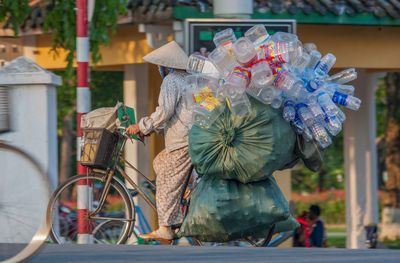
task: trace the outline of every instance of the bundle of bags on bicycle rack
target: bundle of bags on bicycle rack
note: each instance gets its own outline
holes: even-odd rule
[[[344,84],[356,78],[358,74],[351,68],[330,76],[327,74],[336,61],[335,55],[329,53],[323,57],[314,44],[302,44],[296,35],[282,32],[278,32],[270,36],[263,25],[256,25],[248,30],[243,37],[236,39],[232,29],[223,30],[215,35],[214,40],[216,47],[207,58],[194,54],[189,57],[186,96],[187,105],[193,109],[193,125],[189,134],[189,153],[197,172],[203,177],[191,196],[191,203],[188,214],[184,221],[179,234],[183,236],[193,236],[204,241],[226,241],[248,237],[263,238],[274,225],[274,232],[290,231],[298,225],[290,214],[287,203],[271,174],[275,171],[293,167],[300,158],[308,168],[316,172],[321,166],[324,149],[332,143],[331,136],[336,136],[341,130],[345,115],[336,104],[355,110],[359,108],[361,101],[353,96],[354,86]]]

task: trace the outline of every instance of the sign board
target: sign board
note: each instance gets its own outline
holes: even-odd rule
[[[235,19],[185,19],[185,50],[188,54],[197,53],[207,56],[208,52],[214,50],[215,46],[213,42],[213,38],[216,33],[227,28],[232,28],[237,38],[242,37],[247,30],[253,26],[259,24],[263,24],[270,35],[278,31],[296,34],[296,20],[272,19],[253,19],[249,20]]]

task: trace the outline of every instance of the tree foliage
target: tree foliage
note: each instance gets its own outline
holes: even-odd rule
[[[22,24],[29,13],[30,9],[29,7],[28,0],[1,0],[0,3],[0,22],[4,22],[6,26],[7,27],[11,27],[14,31],[16,36],[19,32],[19,26]]]

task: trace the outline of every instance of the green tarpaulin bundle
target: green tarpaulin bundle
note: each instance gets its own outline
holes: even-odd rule
[[[180,236],[190,236],[206,242],[225,242],[245,238],[250,238],[254,239],[266,237],[272,225],[275,224],[275,233],[293,230],[299,225],[290,214],[286,200],[272,176],[263,181],[247,184],[243,184],[237,181],[221,179],[215,176],[206,175],[201,180],[191,195],[189,210],[178,234]]]
[[[289,123],[283,119],[281,110],[275,109],[254,99],[249,97],[252,107],[252,112],[249,116],[241,117],[232,117],[227,106],[223,114],[207,129],[203,129],[197,126],[193,126],[189,134],[189,153],[197,172],[201,175],[217,176],[220,178],[237,180],[243,183],[255,182],[266,179],[276,170],[285,168],[293,163],[296,158],[294,149],[295,147],[296,136]]]

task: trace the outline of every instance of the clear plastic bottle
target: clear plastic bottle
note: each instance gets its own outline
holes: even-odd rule
[[[263,48],[267,43],[270,36],[269,35],[264,25],[260,24],[254,26],[245,32],[245,37],[249,39],[253,44],[256,50],[259,59],[265,58],[265,54]]]
[[[212,61],[219,71],[223,77],[225,77],[236,67],[240,65],[236,62],[236,59],[233,54],[232,54],[226,49],[222,46],[219,46],[216,48],[210,53],[208,58]]]
[[[309,54],[304,52],[301,56],[297,56],[292,62],[290,67],[290,71],[299,74],[305,71],[306,66],[309,64],[311,58]]]
[[[343,111],[339,108],[338,114],[336,116],[339,120],[342,124],[346,119],[346,116]]]
[[[317,50],[313,50],[309,52],[310,58],[310,60],[307,66],[308,69],[314,69],[317,64],[320,60],[322,56],[321,53]]]
[[[212,62],[205,57],[203,56],[193,54],[189,56],[186,71],[192,74],[199,73],[206,74],[218,77],[219,73],[220,74],[218,70]]]
[[[251,95],[253,97],[263,103],[271,103],[272,100],[275,93],[275,87],[271,85],[264,88],[258,88],[252,85],[250,85],[246,90],[247,94]]]
[[[340,121],[337,117],[333,116],[328,116],[326,113],[325,115],[324,122],[324,126],[329,133],[334,136],[335,136],[340,133],[341,129],[342,131],[342,126]]]
[[[245,69],[240,67],[236,67],[234,71],[228,76],[224,84],[224,92],[229,104],[228,105],[231,111],[234,116],[245,116],[249,114],[251,110],[250,106],[250,102],[245,92],[246,89],[249,84],[250,80],[250,72]]]
[[[336,91],[350,95],[353,95],[355,90],[354,86],[350,85],[346,85],[331,83],[326,83],[322,86],[329,94],[333,94]]]
[[[336,91],[333,93],[332,100],[333,102],[340,105],[353,110],[357,110],[359,109],[361,105],[361,101],[360,99],[350,95]]]
[[[295,104],[293,101],[289,100],[286,100],[283,107],[283,117],[286,121],[291,122],[293,120],[294,120],[296,113],[295,106],[294,108]]]
[[[315,102],[317,101],[314,101],[308,104],[307,103],[308,108],[311,112],[314,117],[314,119],[319,120],[324,120],[325,113],[324,112],[320,106],[320,105]]]
[[[283,32],[275,32],[271,37],[271,41],[276,42],[291,42],[298,41],[298,39],[297,35],[289,33]]]
[[[309,128],[312,134],[314,139],[320,147],[325,148],[329,146],[332,142],[331,138],[324,127],[320,122],[316,121]]]
[[[309,53],[309,54],[313,51],[317,51],[317,47],[315,43],[305,43],[303,46],[305,52]]]
[[[267,60],[261,60],[254,64],[251,68],[251,81],[252,85],[258,88],[264,88],[269,86],[273,83],[274,79],[274,77],[271,69],[269,65],[266,61]]]
[[[216,46],[217,47],[222,46],[226,48],[229,52],[232,52],[232,46],[235,41],[236,41],[236,37],[232,29],[231,28],[227,28],[227,29],[221,31],[215,34],[213,41]]]
[[[255,49],[253,45],[247,38],[243,37],[237,40],[233,45],[232,49],[233,53],[236,57],[237,61],[244,67],[250,67],[254,64],[253,63],[257,61],[258,57]]]
[[[332,116],[336,116],[338,112],[339,108],[335,105],[331,98],[325,91],[322,91],[317,94],[317,102],[326,113],[327,115]]]
[[[281,68],[282,69],[275,69],[276,74],[274,83],[277,88],[282,90],[285,94],[286,97],[290,98],[294,98],[298,97],[301,91],[305,84],[302,80],[296,77],[289,72]]]
[[[198,126],[202,128],[209,128],[212,124],[220,115],[224,110],[224,108],[225,104],[220,100],[212,96],[208,96],[201,104],[195,106],[193,110],[193,124]]]
[[[271,99],[271,106],[276,109],[279,109],[282,105],[284,98],[282,90],[275,88],[271,91],[273,91]]]
[[[330,76],[326,78],[326,81],[329,82],[339,84],[344,84],[349,82],[357,78],[357,73],[354,68],[349,68],[338,73]]]
[[[277,42],[277,43],[270,41],[264,48],[265,57],[269,63],[286,63],[290,62],[290,55],[289,44],[282,42]]]
[[[314,69],[315,74],[318,76],[323,77],[328,74],[328,73],[335,63],[336,62],[336,58],[333,54],[329,53],[328,53],[318,62]]]
[[[192,74],[185,77],[185,80],[187,84],[186,88],[185,95],[186,104],[189,109],[193,109],[196,104],[200,104],[204,99],[210,96],[219,96],[217,95],[219,88],[218,79],[209,77],[205,75],[199,74]]]
[[[311,111],[308,109],[307,105],[303,103],[300,103],[295,105],[296,112],[300,118],[303,124],[304,124],[308,127],[312,125],[315,120],[313,115]]]
[[[294,118],[290,123],[293,128],[297,134],[301,135],[303,134],[305,129],[306,129],[305,125],[303,124],[300,118],[296,113]]]

